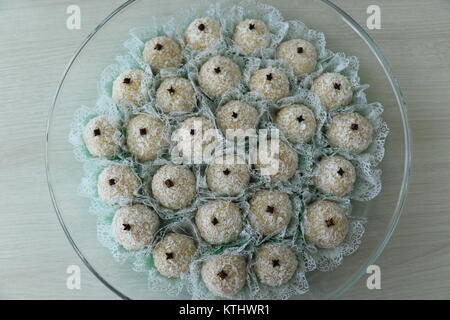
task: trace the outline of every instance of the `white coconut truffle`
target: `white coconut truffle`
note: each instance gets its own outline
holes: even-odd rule
[[[176,147],[181,154],[182,158],[188,162],[198,163],[202,163],[204,159],[206,162],[211,156],[217,143],[216,134],[212,122],[208,118],[202,117],[192,117],[183,121],[174,132],[171,139],[177,143]]]
[[[178,210],[186,207],[191,204],[197,194],[196,187],[196,178],[190,169],[184,166],[180,166],[169,164],[160,167],[153,177],[151,184],[151,188],[153,195],[163,206],[174,210]]]
[[[257,71],[251,76],[250,83],[250,90],[258,94],[268,101],[276,102],[281,99],[288,96],[290,91],[290,84],[288,78],[283,70],[276,68],[271,67],[263,69]]]
[[[169,233],[154,247],[153,254],[154,263],[158,271],[163,275],[170,278],[179,277],[185,274],[189,271],[189,267],[192,261],[197,248],[192,238],[183,234]]]
[[[348,79],[344,76],[338,73],[324,73],[316,79],[314,81],[311,88],[312,92],[318,97],[322,105],[329,111],[334,110],[342,106],[348,105],[351,101],[353,96],[353,89],[351,84]]]
[[[91,155],[95,157],[108,158],[114,157],[119,151],[120,139],[121,135],[118,121],[113,120],[105,116],[97,116],[89,121],[85,128],[84,127],[83,137],[86,147]]]
[[[288,140],[294,143],[306,143],[310,142],[316,131],[316,120],[313,111],[303,105],[295,104],[293,105],[285,106],[278,112],[275,121],[276,125],[283,133]]]
[[[252,132],[253,133],[258,123],[259,115],[257,109],[246,102],[237,100],[233,100],[220,107],[216,114],[216,120],[218,128],[230,139],[234,137],[247,135]]]
[[[250,175],[248,167],[243,158],[233,155],[225,155],[227,156],[215,158],[206,170],[206,179],[209,189],[215,193],[222,195],[232,196],[236,196],[244,192],[250,181]]]
[[[255,168],[260,170],[261,175],[269,176],[272,182],[280,182],[287,181],[295,175],[298,167],[298,155],[296,151],[285,143],[277,139],[268,139],[266,147],[259,146],[256,152],[252,151],[252,157]],[[276,152],[276,145],[278,145],[278,152]]]
[[[201,88],[210,98],[216,99],[222,96],[227,91],[237,87],[242,76],[241,70],[237,64],[229,58],[222,56],[214,56],[202,65],[198,77],[198,81]]]
[[[101,172],[98,178],[98,184],[97,186],[99,198],[103,201],[110,204],[122,204],[129,203],[132,199],[133,196],[137,191],[141,184],[141,181],[134,171],[129,166],[123,165],[110,165]]]
[[[373,138],[373,128],[370,122],[366,118],[355,112],[352,113],[340,114],[333,117],[327,131],[327,137],[331,146],[350,153],[358,154],[366,150],[372,142]]]
[[[266,25],[263,21],[254,19],[246,19],[238,24],[235,29],[233,36],[233,40],[236,45],[239,46],[242,51],[245,55],[256,55],[260,56],[263,49],[267,48],[270,44],[271,40],[271,36],[269,31]]]
[[[317,188],[322,192],[326,194],[330,194],[336,196],[344,196],[351,192],[356,179],[356,172],[352,163],[346,159],[340,156],[330,156],[322,159],[317,166],[314,181]]]
[[[215,20],[210,18],[205,17],[196,19],[191,23],[185,32],[184,37],[186,44],[193,49],[198,51],[202,51],[207,49],[213,46],[222,38],[221,29],[219,22]]]
[[[301,76],[307,73],[310,73],[314,71],[317,63],[317,53],[315,47],[309,42],[305,40],[301,39],[292,39],[282,43],[278,46],[276,55],[278,60],[279,59],[283,60],[290,65],[293,71],[296,76]]]
[[[133,154],[138,160],[143,161],[155,160],[161,151],[168,146],[168,138],[164,123],[156,117],[145,114],[140,114],[131,119],[127,125],[126,138],[128,148],[131,154]]]
[[[292,277],[296,271],[298,266],[298,261],[295,252],[286,245],[275,243],[268,243],[259,248],[256,253],[256,257],[254,267],[255,272],[260,282],[269,286],[274,287],[280,286],[288,282]]]
[[[344,240],[348,232],[349,227],[348,225],[348,221],[343,208],[342,208],[334,202],[324,200],[315,202],[307,207],[304,223],[305,240],[311,244],[321,248],[334,248],[341,244]]]
[[[129,250],[139,250],[143,249],[149,245],[153,239],[155,234],[159,227],[159,219],[157,215],[154,211],[143,205],[132,205],[123,207],[117,210],[114,216],[112,224],[112,235],[116,241],[126,249]]]
[[[175,68],[180,66],[183,62],[183,58],[180,45],[173,40],[169,38],[165,37],[157,37],[150,40],[146,43],[143,51],[143,55],[144,61],[148,63],[152,69],[153,73],[159,73],[160,69],[171,68]]]
[[[200,234],[203,239],[210,244],[217,245],[226,244],[235,241],[239,236],[243,228],[243,223],[240,209],[237,204],[230,201],[220,200],[213,201],[210,201],[200,207],[196,214],[195,221]]]
[[[145,104],[148,100],[148,95],[147,93],[149,85],[149,81],[147,77],[143,71],[138,69],[125,71],[119,75],[117,79],[114,81],[112,89],[112,97],[115,102],[122,105],[127,106],[141,106]]]
[[[194,110],[197,102],[196,97],[195,91],[192,85],[189,80],[179,77],[173,77],[165,80],[161,83],[156,93],[156,97],[157,105],[161,111],[167,114],[176,113],[186,112],[190,112]]]
[[[202,279],[206,286],[212,294],[219,297],[230,298],[234,296],[245,286],[247,274],[247,264],[245,259],[242,255],[228,254],[223,254],[220,256],[209,259],[202,263],[201,273]]]
[[[290,223],[293,213],[292,203],[287,193],[278,191],[260,190],[250,199],[250,205],[249,220],[254,229],[266,236],[278,233],[284,230]]]

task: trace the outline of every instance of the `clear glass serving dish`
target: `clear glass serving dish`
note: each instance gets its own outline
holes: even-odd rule
[[[68,139],[71,121],[75,110],[82,105],[94,105],[98,97],[97,84],[102,70],[114,60],[115,56],[125,53],[122,43],[129,37],[128,30],[137,26],[145,26],[153,15],[164,21],[173,11],[188,7],[195,1],[177,0],[129,0],[102,21],[94,31],[87,37],[69,63],[56,92],[53,104],[49,112],[46,149],[46,166],[49,189],[58,218],[70,243],[82,260],[97,278],[120,297],[134,299],[160,299],[171,298],[163,292],[156,292],[147,286],[146,274],[133,272],[130,265],[116,263],[108,250],[97,241],[96,228],[96,217],[88,213],[89,200],[77,195],[77,188],[83,173],[82,164],[75,160]],[[384,160],[381,164],[383,188],[379,196],[370,202],[354,203],[354,214],[368,217],[368,222],[361,246],[354,254],[346,258],[341,266],[333,272],[314,272],[308,274],[310,293],[293,298],[304,299],[324,299],[337,298],[357,281],[365,272],[368,265],[373,264],[385,247],[395,228],[401,214],[407,191],[410,168],[411,150],[411,139],[408,126],[406,108],[399,86],[383,54],[367,33],[348,15],[329,1],[307,0],[266,0],[262,2],[278,7],[286,19],[299,19],[311,28],[325,33],[328,47],[335,52],[341,51],[359,57],[361,82],[370,84],[367,94],[369,102],[380,101],[385,107],[384,117],[390,129]]]

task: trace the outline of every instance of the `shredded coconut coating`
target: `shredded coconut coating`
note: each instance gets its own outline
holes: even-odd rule
[[[323,159],[319,162],[314,180],[317,188],[323,193],[341,197],[347,194],[353,190],[353,186],[356,180],[356,172],[352,163],[346,159],[340,156],[331,156]]]
[[[184,166],[180,166],[169,164],[162,167],[157,171],[152,180],[151,187],[153,195],[163,206],[174,210],[178,210],[186,207],[191,204],[197,194],[196,187],[196,178],[190,169]]]
[[[252,152],[253,161],[256,168],[261,170],[261,174],[265,175],[269,175],[272,182],[287,181],[295,175],[298,167],[298,155],[296,151],[285,143],[277,139],[273,139],[267,141],[267,148],[258,148],[258,150]],[[277,142],[279,147],[278,153],[272,153],[272,144],[276,144]]]
[[[333,117],[327,131],[327,137],[331,146],[350,153],[358,154],[366,150],[372,142],[373,138],[373,128],[370,122],[366,118],[355,112],[352,113],[340,114]]]
[[[215,20],[210,18],[205,17],[196,19],[192,22],[186,30],[184,36],[185,41],[188,46],[195,50],[200,51],[206,50],[216,44],[218,40],[222,38],[221,28],[219,22]]]
[[[246,134],[246,130],[252,129],[256,129],[258,122],[259,114],[255,107],[252,106],[246,102],[237,100],[233,100],[222,106],[217,112],[216,115],[216,120],[218,128],[230,139],[234,138],[234,137]]]
[[[343,242],[348,232],[348,221],[343,209],[334,202],[323,200],[325,201],[318,201],[308,206],[306,212],[304,223],[305,240],[309,243],[321,248],[332,248],[336,247]]]
[[[106,116],[97,116],[89,121],[84,130],[83,135],[83,139],[87,148],[91,155],[102,158],[113,158],[119,151],[119,143],[121,134],[119,128],[119,122],[110,119]]]
[[[250,80],[250,90],[257,93],[265,99],[270,101],[275,102],[289,95],[290,87],[289,81],[286,75],[283,70],[276,68],[271,67],[262,69],[255,72],[252,76]]]
[[[237,294],[245,285],[247,273],[247,264],[243,256],[231,254],[224,254],[218,257],[208,259],[202,264],[201,273],[202,278],[206,286],[212,294],[219,297],[230,298]]]
[[[157,37],[150,40],[146,43],[143,51],[143,55],[144,61],[148,63],[152,69],[152,70],[156,75],[161,69],[178,67],[183,63],[183,58],[180,45],[173,40],[169,38],[165,37]]]
[[[171,233],[165,236],[155,247],[153,251],[153,255],[154,263],[158,271],[163,275],[170,278],[179,277],[189,271],[189,267],[192,261],[197,248],[192,238],[182,234]]]
[[[214,150],[214,149],[217,144],[216,133],[213,129],[213,124],[208,118],[202,117],[192,117],[183,121],[173,133],[172,136],[172,141],[176,141],[178,150],[181,152],[183,159],[199,163],[204,159],[209,159]]]
[[[126,249],[129,250],[139,250],[143,249],[149,245],[153,239],[155,234],[159,227],[159,219],[156,213],[144,205],[134,205],[123,207],[116,211],[112,224],[112,235],[116,241]]]
[[[229,58],[222,56],[214,56],[202,65],[198,77],[198,81],[201,88],[209,97],[215,99],[221,97],[225,92],[238,86],[242,76],[241,70],[237,64]]]
[[[163,113],[169,114],[173,113],[190,112],[194,110],[197,104],[195,91],[191,83],[186,79],[179,77],[172,77],[174,78],[169,78],[163,81],[159,87],[156,93],[156,97],[157,105]]]
[[[136,69],[132,69],[124,72],[120,74],[113,84],[112,93],[112,97],[115,102],[122,105],[127,106],[141,106],[145,104],[148,100],[146,92],[149,86],[149,82],[145,74],[142,70]],[[129,81],[125,81],[125,79],[129,79]]]
[[[126,204],[130,202],[133,196],[137,191],[141,184],[139,177],[136,174],[130,167],[123,165],[110,165],[102,171],[98,178],[98,194],[100,199],[105,202],[111,204]]]
[[[208,167],[206,171],[206,179],[209,189],[214,192],[221,195],[234,196],[238,195],[244,192],[250,181],[250,175],[248,167],[244,160],[240,157],[233,155],[227,155],[225,156],[214,159]]]
[[[128,149],[138,160],[143,161],[155,160],[160,152],[166,147],[168,146],[168,139],[164,123],[158,118],[145,114],[140,114],[131,119],[127,125],[126,138]]]
[[[220,200],[215,200],[213,201],[209,201],[198,209],[195,219],[196,224],[200,234],[203,239],[210,244],[217,245],[229,243],[235,241],[239,236],[243,228],[243,223],[240,208],[234,203],[230,201]]]
[[[270,44],[271,40],[270,33],[266,25],[263,21],[254,19],[246,19],[238,24],[235,29],[233,37],[233,40],[236,45],[240,47],[245,55],[256,55],[260,56],[263,49],[267,48]]]
[[[277,49],[277,54],[276,52],[277,59],[280,59],[288,63],[291,67],[293,71],[296,76],[301,76],[305,74],[313,72],[316,66],[317,62],[317,53],[314,45],[307,41],[302,39],[293,39],[281,43]]]
[[[298,104],[294,104],[289,106],[283,107],[278,113],[276,117],[275,122],[277,126],[283,133],[288,140],[294,143],[306,143],[310,142],[315,133],[316,129],[316,122],[314,113],[310,109],[303,105]]]
[[[322,105],[329,111],[334,110],[342,106],[348,105],[351,101],[353,96],[353,89],[351,84],[348,79],[344,76],[338,73],[325,73],[315,79],[311,88],[312,92],[318,97]]]
[[[264,245],[257,250],[254,268],[256,274],[261,283],[274,287],[280,286],[288,282],[292,277],[296,271],[298,266],[298,261],[295,252],[286,245],[274,243],[270,243]]]
[[[282,232],[290,223],[293,213],[292,203],[287,193],[278,191],[260,190],[250,200],[250,206],[249,219],[251,224],[256,230],[264,235],[271,235]]]

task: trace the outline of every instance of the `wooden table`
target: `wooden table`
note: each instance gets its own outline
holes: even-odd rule
[[[113,299],[117,297],[99,282],[83,265],[69,244],[58,223],[49,197],[44,171],[44,136],[48,109],[64,67],[82,40],[104,17],[123,2],[119,0],[101,1],[76,0],[82,11],[82,29],[69,31],[66,27],[66,8],[75,1],[61,0],[22,0],[18,1],[3,1],[0,5],[0,131],[1,148],[0,185],[2,223],[0,227],[0,299],[42,298],[57,299]],[[360,298],[367,299],[450,298],[450,239],[449,235],[450,215],[448,201],[450,190],[450,105],[450,2],[443,0],[422,1],[418,0],[376,1],[340,0],[335,2],[364,26],[367,17],[366,9],[369,4],[378,4],[382,11],[382,29],[369,31],[390,62],[406,97],[414,142],[414,168],[409,195],[405,210],[393,238],[377,262],[382,270],[382,290],[367,290],[365,277],[344,295],[345,299]],[[66,267],[72,264],[81,265],[82,290],[68,290],[66,286]]]

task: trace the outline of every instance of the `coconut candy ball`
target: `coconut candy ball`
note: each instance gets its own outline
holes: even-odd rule
[[[214,201],[210,201],[203,205],[199,208],[195,218],[195,222],[202,238],[210,244],[217,245],[226,244],[237,240],[243,228],[243,223],[240,209],[238,205],[230,201],[220,200],[216,200]]]
[[[202,117],[191,117],[182,122],[172,136],[172,140],[177,142],[177,148],[180,152],[184,160],[196,163],[200,163],[210,157],[217,143],[216,134],[212,122],[208,118]]]
[[[194,110],[197,102],[195,90],[189,80],[179,77],[172,77],[174,78],[169,78],[163,81],[159,87],[156,93],[156,99],[157,105],[161,111],[167,114],[176,113],[186,112],[190,112]]]
[[[185,32],[184,37],[186,44],[193,49],[198,51],[202,51],[207,49],[213,46],[220,40],[222,36],[221,32],[221,28],[219,22],[213,19],[207,17],[203,17],[194,20],[189,26]]]
[[[133,196],[137,191],[141,184],[141,181],[134,171],[129,167],[125,165],[110,165],[102,171],[98,178],[98,194],[100,199],[105,202],[111,204],[120,204],[129,203],[132,199]]]
[[[238,24],[235,29],[233,36],[233,40],[236,45],[239,46],[245,55],[261,55],[263,49],[267,48],[270,44],[271,40],[271,36],[269,31],[266,25],[263,21],[254,19],[246,19]]]
[[[292,249],[285,245],[277,243],[268,243],[259,248],[256,253],[256,257],[254,267],[255,272],[260,282],[269,286],[274,287],[281,286],[290,280],[296,271],[298,266],[298,262],[296,254]]]
[[[343,208],[342,208],[334,202],[324,200],[315,202],[307,207],[304,223],[305,240],[309,243],[321,248],[334,248],[341,244],[344,240],[348,232],[349,226],[348,221]]]
[[[266,236],[281,232],[289,225],[293,214],[293,210],[292,203],[287,193],[278,191],[260,190],[250,199],[250,205],[249,220],[254,229]]]
[[[242,255],[228,254],[223,254],[217,257],[211,258],[203,262],[201,269],[201,275],[204,283],[211,293],[215,296],[229,298],[235,296],[244,286],[246,282],[247,272],[247,264],[245,259]]]
[[[242,76],[241,70],[237,64],[229,58],[222,56],[214,56],[202,65],[198,77],[198,81],[201,88],[210,98],[216,99],[221,97],[225,92],[238,86]]]
[[[288,140],[294,143],[306,143],[310,142],[315,133],[316,129],[316,121],[314,113],[307,107],[298,103],[293,105],[285,106],[279,111],[276,117],[275,122],[277,126],[283,133]]]
[[[259,147],[257,151],[252,153],[253,160],[255,168],[259,169],[261,174],[269,176],[272,182],[280,182],[287,181],[294,176],[297,171],[298,165],[298,156],[295,150],[283,142],[277,139],[267,140],[267,147]],[[278,143],[278,152],[272,152],[272,148]]]
[[[293,71],[296,76],[301,76],[305,74],[310,73],[314,71],[317,63],[317,53],[315,47],[309,42],[305,40],[301,39],[293,39],[284,42],[280,44],[278,48],[276,54],[277,58],[282,60],[289,64]]]
[[[331,156],[323,159],[319,162],[314,180],[316,187],[323,193],[341,197],[342,196],[346,195],[353,190],[353,186],[356,180],[356,172],[352,163],[346,159],[340,156]]]
[[[126,249],[129,250],[139,250],[143,249],[149,245],[153,239],[155,234],[159,227],[159,219],[156,213],[144,205],[139,205],[126,206],[117,210],[114,216],[112,224],[112,235],[116,241]]]
[[[321,103],[328,111],[332,111],[342,106],[348,105],[351,101],[353,96],[353,89],[351,84],[348,79],[344,76],[338,73],[325,73],[315,79],[311,88],[312,92],[318,97]]]
[[[258,123],[259,114],[256,108],[246,102],[237,100],[233,100],[220,107],[216,114],[216,120],[218,128],[229,138],[231,138],[248,134],[255,129]]]
[[[257,93],[265,99],[273,102],[277,102],[279,100],[288,96],[290,91],[290,84],[288,78],[284,72],[284,71],[278,68],[269,67],[269,68],[262,69],[257,71],[251,76],[250,83],[250,90]]]
[[[112,91],[112,97],[115,102],[121,105],[128,106],[142,106],[148,101],[148,97],[147,93],[149,85],[147,77],[143,71],[138,69],[126,71],[120,74],[113,84]]]
[[[355,112],[351,112],[353,113],[339,114],[333,117],[327,131],[327,137],[331,146],[350,153],[358,154],[366,150],[372,142],[373,138],[373,128],[370,122],[366,118]]]
[[[86,147],[91,155],[102,158],[113,158],[119,151],[120,139],[121,135],[118,121],[113,120],[105,116],[97,116],[89,121],[85,128],[84,127],[83,137]]]
[[[195,244],[192,238],[182,234],[171,233],[164,236],[164,238],[154,247],[153,254],[154,263],[158,271],[163,275],[170,278],[179,277],[188,272],[195,253],[197,249]]]
[[[146,114],[140,114],[130,120],[127,126],[126,139],[128,148],[131,154],[133,154],[138,160],[143,161],[155,160],[161,151],[168,146],[168,139],[164,123],[159,119],[153,116]]]
[[[227,156],[215,158],[206,170],[206,179],[209,189],[215,193],[222,195],[232,196],[236,196],[244,192],[250,181],[250,175],[248,167],[243,158],[233,155],[225,155]]]
[[[165,207],[170,209],[177,210],[184,208],[190,205],[196,196],[197,193],[196,188],[196,178],[190,169],[184,166],[168,164],[158,169],[153,178],[151,184],[151,189],[154,197],[158,201]]]
[[[181,52],[181,48],[178,43],[171,39],[167,37],[157,37],[150,40],[146,43],[143,51],[143,55],[144,61],[148,63],[152,69],[154,74],[159,73],[160,69],[171,68],[175,68],[180,66],[183,61],[183,57]]]

